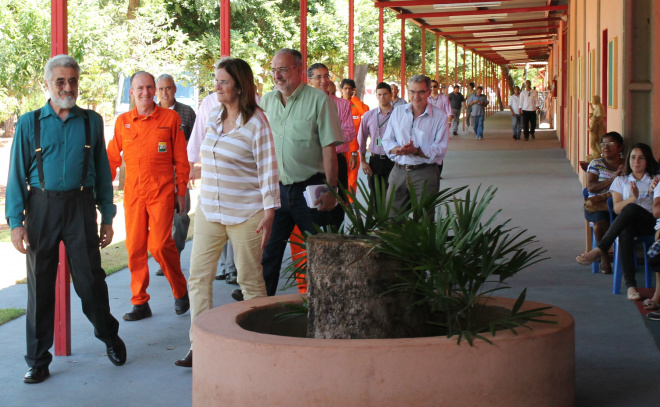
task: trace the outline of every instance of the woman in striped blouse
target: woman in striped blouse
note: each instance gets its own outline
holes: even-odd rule
[[[279,179],[272,133],[266,117],[256,103],[253,73],[249,65],[243,60],[228,58],[219,63],[216,69],[215,88],[220,105],[211,112],[206,127],[206,134],[201,146],[202,171],[201,176],[201,189],[195,219],[189,283],[191,322],[190,338],[192,344],[192,322],[198,314],[213,307],[212,287],[219,258],[227,240],[232,242],[240,287],[245,300],[266,295],[261,263],[262,251],[270,236],[275,209],[280,208]],[[177,366],[192,367],[192,347],[187,356],[175,362]]]

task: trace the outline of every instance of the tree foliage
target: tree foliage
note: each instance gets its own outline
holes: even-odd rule
[[[218,0],[70,0],[68,4],[69,53],[81,64],[80,104],[90,106],[109,114],[116,96],[118,73],[131,74],[137,70],[147,70],[156,75],[167,72],[173,75],[192,74],[202,87],[211,87],[213,63],[220,58],[220,20]],[[0,121],[12,113],[20,114],[44,103],[43,68],[50,54],[50,2],[46,0],[0,0],[3,12],[0,16],[0,75]],[[270,60],[277,50],[286,47],[300,49],[300,4],[298,0],[231,0],[231,56],[246,59],[266,92],[273,87],[269,72]],[[348,60],[348,0],[320,0],[308,3],[308,63],[324,62],[339,79],[346,76]],[[368,65],[370,75],[375,76],[378,68],[378,11],[371,0],[355,0],[355,65]],[[399,81],[401,73],[401,22],[392,11],[384,10],[384,71],[386,80]],[[410,22],[406,22],[406,76],[421,72],[421,29]],[[427,30],[425,59],[428,75],[435,76],[435,36]],[[442,39],[439,49],[439,75],[445,77],[445,47]],[[462,59],[453,62],[454,52],[449,46],[450,66],[457,65],[458,77],[462,79]],[[470,58],[465,72],[471,73]]]

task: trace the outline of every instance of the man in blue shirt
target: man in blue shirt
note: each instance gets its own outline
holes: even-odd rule
[[[112,220],[117,210],[112,201],[112,183],[103,132],[103,121],[99,114],[76,106],[80,68],[74,59],[66,55],[58,55],[47,62],[44,74],[44,83],[50,97],[45,106],[39,110],[25,114],[19,118],[12,146],[10,166],[6,192],[6,216],[11,229],[12,243],[18,251],[27,255],[28,302],[27,309],[27,353],[25,357],[29,369],[24,378],[24,383],[38,383],[47,379],[52,356],[49,350],[53,343],[55,286],[59,256],[59,241],[65,244],[74,287],[81,299],[83,311],[93,325],[96,337],[106,344],[107,356],[114,365],[123,365],[126,360],[126,348],[118,333],[119,324],[110,312],[106,275],[102,268],[99,248],[109,245],[113,237]],[[96,220],[96,206],[101,211],[100,237]]]

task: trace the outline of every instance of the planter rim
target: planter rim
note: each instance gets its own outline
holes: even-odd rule
[[[257,308],[267,307],[281,303],[301,303],[302,294],[285,295],[259,298],[225,305],[206,311],[198,316],[194,322],[194,330],[199,331],[205,331],[212,335],[216,335],[239,341],[246,341],[258,344],[275,344],[279,346],[336,347],[346,348],[377,347],[389,348],[394,345],[411,347],[426,346],[431,343],[435,344],[444,342],[453,343],[458,346],[470,346],[464,339],[460,345],[456,343],[458,338],[456,336],[449,338],[443,336],[435,337],[385,339],[325,339],[293,337],[259,333],[242,328],[237,322],[238,317]],[[557,322],[557,324],[530,322],[524,327],[516,328],[516,334],[507,329],[497,331],[495,336],[485,332],[484,336],[494,344],[492,345],[481,339],[474,339],[473,344],[474,348],[496,346],[498,342],[517,340],[526,337],[533,336],[537,338],[555,334],[559,331],[574,330],[574,321],[571,315],[561,308],[537,302],[525,301],[520,310],[551,306],[546,312],[556,315],[548,318]],[[502,297],[492,296],[488,303],[493,306],[512,307],[517,300]]]

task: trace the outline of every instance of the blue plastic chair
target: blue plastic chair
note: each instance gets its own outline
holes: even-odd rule
[[[594,232],[594,223],[592,222],[587,222],[589,230],[590,230],[591,241],[592,243],[590,247],[595,248],[597,243],[596,240]],[[598,273],[600,268],[600,259],[596,262],[592,263],[592,273]],[[584,187],[583,192],[583,197],[586,201],[589,195],[588,189]]]
[[[645,282],[645,287],[648,288],[653,287],[653,271],[650,265],[647,253],[650,247],[655,241],[655,235],[641,235],[636,237],[635,236],[635,241],[643,244],[644,260]],[[622,266],[620,260],[619,251],[618,236],[613,245],[614,251],[613,289],[613,294],[620,294],[621,290],[622,274]],[[617,216],[613,208],[613,201],[611,197],[607,199],[607,203],[610,215],[610,223],[612,223]],[[637,264],[636,253],[634,260],[635,264]]]

